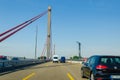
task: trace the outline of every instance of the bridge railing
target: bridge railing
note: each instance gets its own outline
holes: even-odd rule
[[[31,59],[27,59],[23,60],[0,60],[0,73],[3,72],[10,70],[16,69],[22,67],[33,65],[38,64],[44,63],[49,61],[50,60],[45,60]]]

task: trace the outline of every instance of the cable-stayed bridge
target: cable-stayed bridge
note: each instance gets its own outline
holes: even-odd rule
[[[0,43],[4,42],[7,39],[12,39],[10,38],[13,34],[14,35],[18,36],[15,34],[26,27],[29,27],[30,23],[31,24],[43,16],[47,14],[48,14],[48,19],[47,34],[44,47],[39,60],[38,58],[37,60],[37,55],[36,57],[37,51],[37,32],[38,32],[36,28],[36,39],[35,54],[35,58],[33,59],[31,59],[23,57],[12,57],[1,55],[0,58],[0,80],[87,80],[85,79],[81,79],[80,75],[80,71],[79,71],[81,64],[79,64],[79,62],[76,64],[71,63],[66,61],[66,63],[52,63],[52,52],[56,53],[53,51],[52,50],[52,46],[51,23],[51,7],[48,7],[48,10],[47,10],[36,16],[12,28],[7,30],[0,34]],[[46,54],[46,58],[45,56]],[[42,64],[43,63],[45,64]]]

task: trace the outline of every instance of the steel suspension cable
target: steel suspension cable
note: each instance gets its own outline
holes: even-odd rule
[[[28,25],[35,21],[47,13],[47,11],[44,12],[41,14],[27,21],[26,21],[23,23],[9,30],[7,30],[7,31],[1,34],[0,34],[0,37],[6,34],[9,33],[8,35],[0,39],[0,42],[1,42],[9,37],[14,34]],[[15,30],[14,32],[11,32],[12,31]],[[17,30],[15,30],[16,28]],[[11,32],[11,33],[10,32]]]
[[[36,16],[33,18],[24,22],[21,24],[17,26],[12,28],[12,29],[6,31],[1,34],[0,33],[0,37],[16,29],[29,22],[30,21],[42,16],[46,13],[48,12],[46,10],[44,13],[40,14],[37,16]]]
[[[46,45],[45,43],[44,48],[42,52],[41,56],[44,56],[46,49]]]

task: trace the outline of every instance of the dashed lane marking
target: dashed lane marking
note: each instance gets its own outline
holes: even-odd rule
[[[31,73],[31,74],[22,79],[23,80],[27,80],[33,76],[35,75],[35,73]]]
[[[68,74],[67,72],[67,76],[68,76],[70,80],[74,80],[74,79],[69,72]]]

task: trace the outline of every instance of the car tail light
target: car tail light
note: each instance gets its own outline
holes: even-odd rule
[[[98,65],[97,64],[96,69],[106,69],[109,68],[105,65]]]
[[[102,78],[98,78],[95,80],[102,80]]]

